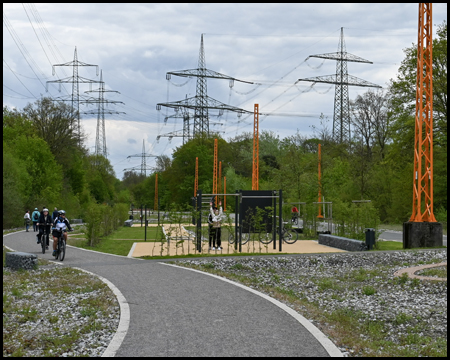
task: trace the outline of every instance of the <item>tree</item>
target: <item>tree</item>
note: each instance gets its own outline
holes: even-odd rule
[[[73,112],[71,106],[63,102],[59,102],[55,103],[51,98],[45,97],[37,100],[34,104],[29,103],[23,110],[23,116],[29,120],[33,125],[38,135],[46,141],[51,151],[59,163],[63,165],[70,161],[70,155],[78,146],[79,140],[77,114]],[[81,134],[81,139],[85,140],[85,135]]]

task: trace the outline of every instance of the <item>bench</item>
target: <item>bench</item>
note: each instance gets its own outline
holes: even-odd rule
[[[369,249],[363,241],[356,240],[338,236],[326,234],[319,234],[318,243],[324,245],[348,251],[364,251]]]
[[[11,268],[15,270],[22,269],[34,269],[37,265],[37,255],[29,253],[21,252],[6,252],[6,266]]]
[[[124,223],[124,226],[128,226],[131,227],[133,223],[133,220],[129,219],[130,220],[126,220]]]

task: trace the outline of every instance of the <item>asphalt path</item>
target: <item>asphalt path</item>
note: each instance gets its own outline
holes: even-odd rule
[[[379,240],[380,239],[387,241],[392,241],[403,242],[402,233],[402,231],[385,230],[384,229],[379,236]],[[447,247],[447,235],[443,235],[443,245]]]
[[[277,301],[250,289],[205,273],[167,265],[160,261],[136,259],[90,251],[68,246],[63,265],[80,268],[98,275],[112,283],[121,293],[129,308],[129,325],[121,331],[126,336],[113,346],[118,350],[111,354],[122,357],[131,356],[209,356],[299,356],[303,357],[342,356],[338,348],[316,328],[301,316]],[[54,261],[50,250],[42,255],[40,245],[36,245],[35,232],[20,231],[3,237],[3,244],[14,250],[35,254],[40,258]]]

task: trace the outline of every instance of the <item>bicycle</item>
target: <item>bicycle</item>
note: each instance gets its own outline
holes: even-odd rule
[[[63,261],[65,257],[66,249],[66,242],[64,236],[64,231],[60,231],[59,233],[57,247],[55,256],[55,260],[57,260],[59,258],[60,261]]]
[[[47,225],[40,225],[38,226],[43,226],[44,230],[44,231],[41,237],[41,240],[42,254],[45,254],[46,247],[47,231]]]
[[[288,224],[288,222],[282,222],[281,236],[284,242],[288,244],[294,244],[298,239],[298,232],[293,228],[288,228],[283,225]],[[264,244],[269,244],[273,241],[273,237],[272,233],[267,233],[259,239]],[[276,231],[277,229],[277,234],[279,229],[277,225]]]
[[[296,212],[292,213],[292,215],[291,222],[297,225],[298,225],[298,219],[299,217],[297,212]]]
[[[250,233],[242,233],[241,238],[241,244],[243,245],[245,244],[249,241],[250,237]],[[228,239],[229,244],[234,244],[235,240],[234,232],[229,232]]]

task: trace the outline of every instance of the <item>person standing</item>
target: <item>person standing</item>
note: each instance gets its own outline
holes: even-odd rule
[[[33,230],[34,232],[38,231],[37,224],[39,220],[40,215],[40,211],[39,213],[38,208],[34,208],[36,209],[34,210],[31,217],[33,222]]]
[[[208,217],[208,222],[209,246],[209,250],[215,250],[215,245],[216,247],[215,240],[215,231],[213,228],[212,214],[210,213]],[[214,207],[213,208],[214,211],[218,208]]]
[[[222,250],[221,245],[221,224],[223,212],[222,210],[221,201],[219,201],[219,209],[217,209],[213,210],[212,203],[210,203],[210,213],[212,217],[214,238],[213,239],[213,246],[212,250],[215,250],[215,243],[217,243],[217,250]]]
[[[52,220],[55,221],[55,220],[59,215],[59,211],[58,213],[57,207],[55,207],[53,212],[52,215]]]
[[[31,219],[30,215],[30,211],[28,210],[27,210],[24,216],[24,221],[26,229],[26,232],[30,231],[28,230]]]
[[[37,243],[40,245],[41,241],[46,241],[46,250],[48,250],[49,246],[49,236],[51,227],[53,224],[53,220],[51,216],[50,216],[47,208],[44,208],[40,217],[37,225],[39,229],[38,239]],[[46,233],[46,238],[42,240],[42,236],[44,232],[44,228]]]

